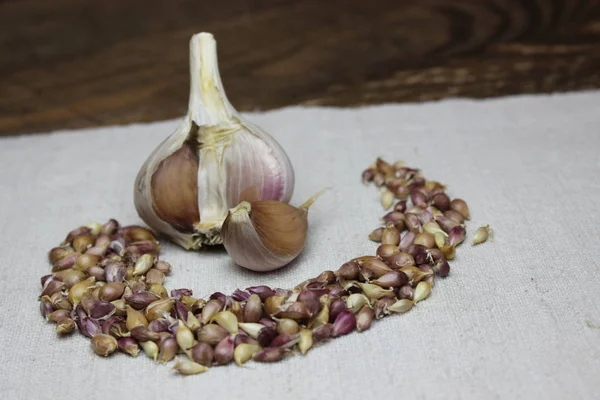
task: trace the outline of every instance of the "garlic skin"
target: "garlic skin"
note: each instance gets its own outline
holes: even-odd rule
[[[304,247],[308,227],[307,218],[308,207],[297,208],[285,203],[274,201],[262,201],[249,203],[244,201],[230,211],[228,216],[224,223],[222,232],[223,242],[227,252],[237,264],[248,269],[261,272],[271,271],[279,268],[289,263],[299,255]]]
[[[294,172],[289,159],[279,144],[268,134],[239,115],[227,99],[220,77],[217,63],[216,42],[210,33],[198,33],[190,39],[190,72],[191,82],[188,112],[174,133],[161,143],[150,155],[140,170],[135,182],[134,199],[138,214],[154,230],[171,238],[174,242],[187,249],[197,249],[203,246],[222,243],[221,230],[229,209],[244,201],[274,200],[287,203],[293,194],[294,184]]]

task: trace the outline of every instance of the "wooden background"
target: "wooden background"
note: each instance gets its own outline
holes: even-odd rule
[[[293,104],[352,106],[390,102],[422,101],[459,96],[479,98],[512,94],[578,90],[600,87],[600,0],[209,0],[42,0],[0,1],[0,135],[166,119],[182,116],[186,111],[188,91],[188,39],[194,32],[207,31],[214,33],[218,41],[221,73],[230,100],[240,110],[270,109]]]

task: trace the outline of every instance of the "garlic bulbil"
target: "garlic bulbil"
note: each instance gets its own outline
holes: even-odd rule
[[[221,230],[229,209],[243,202],[274,200],[287,203],[292,196],[294,185],[294,172],[288,157],[282,148],[271,136],[239,115],[227,99],[220,77],[217,61],[216,42],[210,33],[199,33],[192,37],[190,43],[190,74],[191,80],[188,112],[176,130],[154,150],[141,168],[135,181],[134,194],[135,205],[139,215],[152,229],[167,236],[186,249],[197,249],[203,246],[222,243]]]

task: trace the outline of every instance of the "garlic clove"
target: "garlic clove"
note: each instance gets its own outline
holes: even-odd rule
[[[294,184],[294,171],[287,156],[279,144],[269,135],[240,116],[228,101],[219,75],[215,40],[210,33],[200,33],[192,37],[190,43],[190,75],[191,79],[188,112],[174,133],[159,145],[146,161],[137,176],[134,191],[135,204],[139,215],[154,230],[169,237],[178,244],[187,249],[197,249],[201,246],[222,243],[221,230],[229,209],[242,201],[276,200],[287,203],[292,196]]]
[[[154,203],[154,210],[159,218],[179,231],[192,232],[194,223],[200,220],[198,206],[198,192],[196,183],[198,168],[198,156],[190,144],[186,143],[179,149],[161,161],[152,177],[151,192]]]
[[[276,269],[291,262],[303,249],[307,231],[307,222],[306,211],[281,202],[266,201],[253,203],[243,202],[232,209],[223,227],[223,239],[226,250],[236,263],[246,268],[257,271],[268,271]]]
[[[476,245],[484,242],[488,239],[489,235],[490,229],[489,225],[488,225],[477,228],[472,239],[472,245]]]
[[[228,253],[238,265],[256,271],[270,271],[286,265],[298,256],[304,247],[308,226],[307,219],[308,209],[322,192],[319,192],[298,208],[282,202],[273,201],[243,202],[231,210],[223,225],[222,235],[225,248]]]

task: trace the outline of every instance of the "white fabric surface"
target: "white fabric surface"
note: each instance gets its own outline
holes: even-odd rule
[[[600,287],[599,234],[600,168],[600,92],[546,96],[530,96],[482,101],[456,100],[414,105],[390,105],[358,109],[292,108],[247,116],[279,139],[295,166],[297,182],[293,203],[298,204],[324,187],[333,187],[311,208],[309,242],[303,255],[290,266],[274,273],[261,275],[235,267],[221,250],[195,254],[165,243],[163,257],[174,265],[174,273],[167,279],[166,288],[191,287],[199,297],[258,284],[289,287],[326,269],[334,269],[351,257],[373,252],[376,246],[365,238],[383,213],[376,189],[360,185],[360,172],[379,155],[391,160],[402,159],[423,169],[426,176],[448,184],[450,194],[467,199],[473,215],[468,236],[480,225],[491,224],[495,240],[477,247],[461,245],[449,279],[438,280],[432,295],[409,313],[378,320],[367,333],[355,333],[277,364],[220,367],[198,376],[182,378],[140,354],[137,360],[121,354],[105,359],[93,355],[88,340],[78,334],[58,340],[52,324],[44,322],[38,312],[39,277],[49,272],[45,254],[71,229],[83,223],[115,217],[123,223],[140,223],[132,202],[132,180],[148,153],[174,129],[176,121],[0,139],[0,264],[1,342],[0,397],[4,399],[152,399],[397,399],[555,399],[600,398],[600,330],[587,326],[586,319],[600,325]]]

